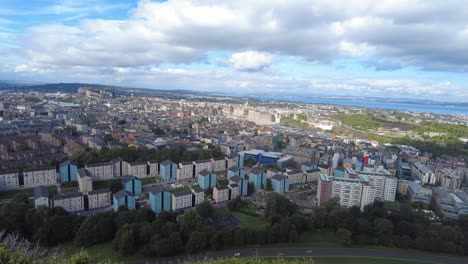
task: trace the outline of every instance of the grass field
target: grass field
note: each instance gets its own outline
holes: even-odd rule
[[[33,197],[34,195],[34,188],[29,188],[31,189],[10,190],[11,191],[0,192],[0,199],[10,199],[14,197],[17,193],[21,193],[24,194],[29,197]],[[54,184],[54,186],[49,186],[48,189],[50,194],[56,194],[57,192],[57,188]]]
[[[142,185],[152,184],[156,183],[156,181],[155,177],[149,177],[145,178],[141,178],[141,181]]]
[[[255,217],[238,211],[232,211],[231,213],[240,220],[239,227],[254,228],[260,227],[265,225],[266,224],[260,216]]]
[[[62,194],[63,193],[72,193],[77,192],[79,191],[79,187],[61,187]]]
[[[374,263],[383,264],[428,264],[431,262],[413,261],[396,259],[386,258],[371,257],[349,256],[339,256],[341,257],[333,256],[320,256],[318,257],[312,257],[313,263],[316,264],[376,264]],[[285,263],[291,262],[295,260],[309,261],[309,258],[293,257],[279,257],[279,259]],[[278,259],[278,257],[272,257],[270,258],[262,258],[265,259]]]

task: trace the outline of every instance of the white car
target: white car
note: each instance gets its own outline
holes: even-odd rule
[[[238,252],[233,255],[237,257],[240,256],[240,253]]]
[[[310,253],[309,254],[313,252],[312,250],[307,250],[306,253]]]

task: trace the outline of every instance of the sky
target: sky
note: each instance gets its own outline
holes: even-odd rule
[[[133,0],[36,0],[32,1],[0,0],[0,80],[12,80],[56,83],[61,82],[78,82],[161,89],[182,89],[238,95],[264,94],[273,95],[318,95],[432,100],[441,101],[468,102],[468,6],[465,0],[318,0],[311,1],[297,0],[171,0],[167,1]]]

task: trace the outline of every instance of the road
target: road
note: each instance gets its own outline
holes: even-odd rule
[[[354,256],[367,257],[390,258],[398,259],[402,260],[419,261],[434,263],[455,264],[464,264],[468,263],[468,258],[456,257],[457,256],[438,255],[420,252],[395,250],[388,249],[384,250],[380,250],[357,248],[315,248],[273,248],[243,249],[226,251],[208,252],[189,256],[174,258],[164,258],[146,261],[146,260],[132,262],[138,264],[148,263],[149,264],[171,264],[187,262],[196,260],[201,261],[211,259],[215,259],[233,257],[235,253],[240,253],[240,257],[266,257],[287,256],[308,257],[331,256],[339,257]]]

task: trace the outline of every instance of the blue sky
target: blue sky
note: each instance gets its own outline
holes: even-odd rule
[[[88,82],[160,89],[185,89],[239,94],[264,93],[271,94],[365,96],[392,98],[405,98],[468,102],[468,8],[463,0],[432,1],[426,0],[330,0],[308,1],[303,0],[215,1],[210,0],[130,1],[90,0],[72,1],[41,0],[29,1],[0,1],[0,80],[24,80],[42,82]]]

